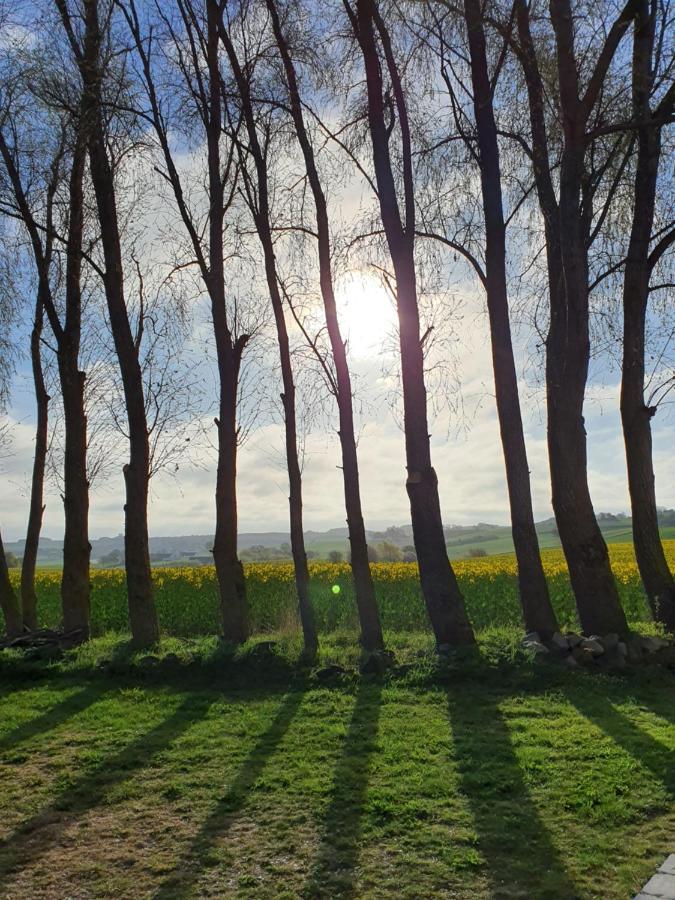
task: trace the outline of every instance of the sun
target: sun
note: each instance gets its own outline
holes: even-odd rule
[[[396,326],[396,312],[392,297],[379,279],[365,272],[351,272],[340,278],[336,285],[336,302],[343,339],[347,341],[348,352],[354,357],[365,358],[377,355],[393,334]]]

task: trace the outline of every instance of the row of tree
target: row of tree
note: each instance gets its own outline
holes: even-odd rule
[[[289,487],[290,531],[299,609],[307,653],[317,648],[303,533],[302,481],[293,335],[300,333],[335,404],[353,580],[364,648],[378,650],[384,642],[368,554],[359,479],[352,372],[336,304],[339,221],[348,191],[363,190],[365,211],[348,245],[377,268],[396,301],[408,493],[422,593],[438,644],[469,644],[475,639],[447,552],[429,434],[428,378],[433,328],[424,328],[424,254],[443,251],[474,273],[486,296],[495,388],[525,626],[546,638],[557,629],[536,535],[512,331],[515,297],[544,317],[547,427],[553,506],[582,626],[587,633],[627,632],[627,624],[589,492],[583,411],[594,322],[621,333],[621,405],[637,561],[654,616],[675,628],[675,582],[665,559],[657,524],[650,423],[657,404],[645,397],[647,338],[660,298],[667,297],[674,229],[672,181],[665,162],[675,99],[670,6],[662,0],[627,0],[625,7],[568,0],[349,0],[324,5],[288,0],[41,0],[36,37],[23,38],[8,6],[3,12],[3,83],[0,107],[0,207],[8,234],[30,255],[36,290],[30,348],[38,413],[30,511],[19,602],[0,552],[0,600],[9,634],[37,626],[35,560],[42,516],[49,398],[42,369],[45,346],[56,354],[64,436],[62,480],[65,523],[62,593],[64,628],[88,636],[90,616],[87,376],[82,360],[83,319],[96,296],[103,296],[122,393],[126,440],[125,559],[131,632],[137,647],[159,639],[148,544],[148,496],[160,386],[143,362],[158,325],[145,300],[142,264],[128,246],[128,219],[149,214],[129,202],[151,172],[167,205],[173,283],[188,275],[199,294],[208,297],[217,370],[215,533],[213,548],[225,638],[240,643],[249,636],[245,577],[237,551],[237,471],[242,373],[254,334],[242,316],[228,265],[254,243],[276,337]],[[318,333],[286,270],[290,259],[297,279],[323,312]]]

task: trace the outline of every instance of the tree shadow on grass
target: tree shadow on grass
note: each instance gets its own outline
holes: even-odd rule
[[[42,713],[22,723],[10,732],[0,737],[0,753],[4,753],[21,743],[37,735],[44,735],[91,706],[109,691],[109,686],[100,684],[87,686],[71,694]]]
[[[369,779],[370,757],[373,751],[378,732],[382,686],[380,682],[361,680],[341,755],[335,767],[330,801],[324,820],[324,830],[317,856],[302,892],[304,898],[352,898],[356,890],[356,872],[362,828],[361,823]]]
[[[101,804],[110,788],[131,778],[136,771],[149,763],[153,757],[171,744],[197,721],[205,716],[214,698],[190,694],[179,705],[171,715],[137,738],[117,753],[105,758],[95,769],[76,780],[70,787],[59,794],[52,802],[19,826],[9,837],[0,842],[0,879],[38,859],[59,841],[65,828],[79,816]]]
[[[570,686],[566,692],[567,698],[583,716],[592,722],[639,763],[647,768],[663,785],[671,797],[675,797],[675,752],[662,744],[634,723],[622,712],[614,707],[606,695],[587,691],[576,691]]]
[[[154,900],[173,900],[186,895],[199,877],[206,859],[215,842],[227,832],[236,815],[244,806],[252,788],[262,773],[269,759],[274,753],[293,721],[304,695],[304,689],[293,689],[285,696],[269,726],[259,738],[247,756],[234,780],[208,816],[188,848],[182,855],[173,873],[158,889],[154,895]]]
[[[672,699],[675,694],[675,674],[672,672],[663,672],[663,680],[659,684],[659,690],[655,692],[649,685],[646,691],[640,691],[637,695],[637,699],[640,707],[649,710],[656,716],[664,720],[671,725],[675,725],[675,704]],[[664,683],[670,687],[670,694],[663,691]],[[628,687],[628,694],[632,690]]]
[[[508,726],[493,696],[486,692],[477,699],[475,692],[464,692],[461,687],[448,692],[449,715],[460,788],[469,802],[478,838],[478,847],[484,857],[491,886],[490,898],[514,897],[571,900],[580,896],[573,883],[531,797],[513,746]]]

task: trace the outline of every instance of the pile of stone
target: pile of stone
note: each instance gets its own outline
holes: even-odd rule
[[[74,647],[82,643],[84,639],[84,635],[81,629],[77,629],[65,632],[48,629],[40,629],[32,631],[28,631],[18,636],[0,639],[0,649],[15,648],[30,649],[34,650],[48,648],[66,649]]]
[[[585,636],[572,632],[564,634],[556,632],[550,640],[543,640],[537,632],[527,633],[522,642],[522,648],[539,657],[560,659],[570,668],[581,666],[601,666],[609,668],[621,668],[651,660],[656,662],[658,657],[662,657],[664,662],[671,663],[675,657],[675,643],[665,638],[656,636],[633,636],[626,640],[622,640],[614,633],[601,636],[595,635]]]

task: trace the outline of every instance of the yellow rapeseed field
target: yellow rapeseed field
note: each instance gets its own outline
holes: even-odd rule
[[[155,591],[161,625],[166,633],[186,636],[219,632],[218,590],[213,566],[198,567],[159,567],[154,572]],[[520,623],[515,557],[513,553],[454,561],[453,565],[473,623],[478,628],[494,625],[516,625]],[[296,625],[296,606],[292,563],[250,563],[245,567],[252,625],[255,630],[266,631]],[[415,563],[375,563],[372,568],[384,627],[393,630],[412,630],[427,628],[426,614],[420,595],[417,568]],[[311,562],[312,597],[320,628],[355,627],[357,623],[350,568],[347,563]],[[127,630],[126,595],[123,569],[93,569],[92,574],[92,615],[94,633]],[[610,558],[624,607],[630,620],[635,622],[644,620],[648,615],[632,544],[609,544]],[[562,624],[575,626],[575,613],[564,557],[561,550],[544,550],[542,556],[553,602]],[[48,626],[58,626],[60,613],[60,570],[46,569],[38,572],[37,584],[41,621]],[[675,569],[675,540],[663,543],[671,566]]]

